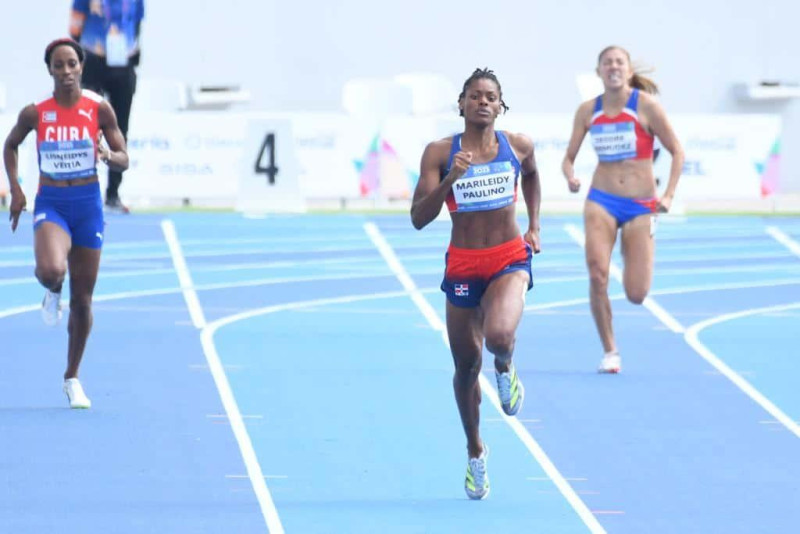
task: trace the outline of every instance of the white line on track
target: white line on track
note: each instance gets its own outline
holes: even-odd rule
[[[660,268],[655,275],[661,278],[668,276],[694,276],[701,274],[764,273],[778,271],[800,271],[800,265],[775,264],[775,265],[752,265],[721,267],[695,268]],[[245,263],[198,266],[192,269],[196,273],[231,272],[245,270],[284,269],[299,265],[292,262],[261,262],[257,263]],[[174,275],[174,267],[164,268],[156,267],[122,271],[104,271],[102,278],[104,279],[167,275]],[[352,270],[354,265],[376,263],[374,259],[347,259],[334,261],[322,260],[318,266],[332,268],[336,264],[342,269]],[[322,280],[332,277],[347,276],[328,274],[279,278],[270,278],[258,279],[266,283],[279,283],[309,280]],[[572,276],[536,278],[537,284],[566,282],[587,280],[586,274]],[[0,279],[0,286],[31,284],[39,284],[35,277],[30,276]],[[418,269],[413,272],[416,274],[428,274],[441,273],[441,267],[422,270]],[[377,276],[375,273],[361,273],[348,276]],[[234,282],[235,283],[249,283],[252,281]],[[441,257],[437,255],[436,259],[441,261]],[[386,263],[380,258],[381,265]],[[204,286],[196,286],[197,290]],[[120,267],[117,263],[113,267]]]
[[[554,483],[564,497],[583,521],[592,533],[604,533],[605,531],[589,509],[561,474],[538,443],[527,430],[523,424],[513,417],[505,417],[505,420]],[[431,305],[422,295],[411,278],[406,271],[393,250],[374,223],[369,222],[364,224],[364,229],[412,299],[434,329],[440,331],[445,344],[449,345],[445,324]],[[481,389],[500,414],[503,414],[499,399],[486,376],[482,372],[479,376]]]
[[[770,226],[766,228],[766,232],[776,240],[790,250],[794,254],[800,258],[800,244],[778,228],[774,226]]]
[[[264,479],[287,479],[290,478],[286,475],[264,475]],[[246,479],[250,477],[247,475],[225,475],[225,478],[232,479]]]
[[[213,339],[217,330],[232,323],[262,315],[284,311],[331,304],[338,304],[377,299],[406,296],[406,292],[400,291],[357,296],[340,297],[276,305],[248,311],[222,318],[208,324],[201,332],[201,340],[204,352],[230,421],[244,458],[246,467],[260,504],[270,533],[274,534],[284,532],[275,506],[264,480],[263,474],[231,389],[224,371]]]
[[[774,287],[786,285],[795,285],[800,283],[800,278],[789,278],[785,279],[766,280],[755,282],[734,282],[722,284],[708,284],[692,286],[682,286],[651,291],[650,295],[667,295],[691,293],[698,292],[743,289],[770,287]]]
[[[161,225],[175,268],[191,318],[195,327],[202,328],[206,325],[206,322],[201,305],[190,274],[174,225],[171,220],[163,220]]]
[[[684,333],[684,327],[670,314],[655,301],[650,297],[646,297],[642,305],[650,311],[672,331],[676,333]],[[579,246],[584,247],[585,243],[585,237],[583,231],[573,224],[567,224],[564,228],[570,236]],[[623,282],[621,269],[612,260],[609,272],[614,279],[621,283]]]
[[[800,284],[800,279],[782,279],[771,281],[698,286],[689,286],[651,291],[651,295],[683,294],[696,292],[765,287],[774,287],[784,285],[795,285]],[[97,295],[93,296],[93,302],[105,302],[176,294],[184,292],[181,288],[171,287],[173,288],[159,288],[147,290],[139,290]],[[579,305],[589,303],[588,298],[579,298],[569,300],[530,305],[526,306],[523,310],[526,312]],[[40,309],[41,304],[31,304],[10,308],[0,309],[0,319]],[[243,284],[250,285],[246,282],[235,282],[228,284],[215,284],[194,286],[195,291],[228,289],[239,287]],[[417,289],[422,293],[437,293],[441,290],[437,287]],[[625,298],[625,294],[611,294],[609,300],[621,300]],[[272,282],[265,281],[264,286]]]
[[[254,249],[255,248],[222,250],[218,249],[210,250],[193,250],[186,252],[185,256],[191,258],[214,258],[229,257],[233,255],[244,256],[279,253],[288,254],[307,252],[344,253],[362,251],[363,247],[342,248],[338,247],[328,247],[302,250],[292,249],[278,250],[265,247]],[[662,257],[661,262],[699,262],[715,260],[735,260],[739,259],[758,260],[782,259],[790,256],[786,253],[773,252],[771,253],[739,253],[727,255],[713,254],[703,254]],[[171,255],[167,252],[154,252],[150,253],[114,254],[106,254],[102,260],[103,265],[110,266],[126,265],[132,262],[155,262],[169,259]],[[303,260],[291,260],[271,262],[277,264],[300,265],[312,263],[344,263],[355,260],[351,258],[336,258],[327,260],[318,258],[311,258]],[[29,267],[34,265],[33,258],[26,258],[16,260],[0,260],[0,268]],[[573,263],[560,261],[553,262],[539,259],[536,265],[543,266],[553,266],[574,265]],[[551,258],[565,257],[569,258],[575,255],[570,251],[556,251],[552,250],[548,253]],[[417,253],[416,258],[421,259],[440,259],[441,255],[437,253]],[[433,247],[439,244],[430,244],[425,247]],[[371,261],[371,258],[363,258],[364,261]]]
[[[229,417],[225,414],[207,414],[206,417],[213,419],[226,419]],[[244,419],[263,419],[264,415],[255,414],[257,415],[240,415]]]
[[[547,477],[528,477],[525,479],[532,481],[551,481],[551,479]],[[565,480],[570,481],[585,481],[589,480],[587,478],[579,477],[565,477]]]
[[[284,530],[267,485],[242,416],[219,357],[212,343],[209,351],[204,330],[200,333],[208,365],[239,448],[257,500],[269,532],[273,534],[282,534]],[[205,328],[207,324],[196,292],[192,287],[192,280],[182,252],[174,225],[171,220],[164,220],[161,225],[173,259],[177,273],[194,325],[199,328]]]
[[[738,373],[734,371],[725,363],[707,348],[699,339],[699,333],[706,328],[724,322],[754,315],[800,308],[800,303],[752,309],[722,315],[699,322],[688,328],[685,334],[686,341],[697,353],[744,392],[748,396],[798,437],[800,437],[800,426],[762,394]]]
[[[339,298],[318,300],[307,302],[297,302],[274,306],[245,312],[218,320],[206,326],[201,334],[204,339],[204,350],[208,353],[209,344],[218,363],[219,359],[213,347],[213,333],[220,327],[236,321],[264,314],[293,309],[299,309],[328,304],[334,304],[364,300],[399,297],[409,295],[404,291],[360,296],[354,296]],[[94,301],[99,302],[156,296],[179,293],[184,289],[172,288],[161,288],[159,289],[131,291],[95,296]],[[40,304],[33,304],[0,310],[0,319],[15,315],[40,310]],[[567,306],[586,303],[589,299],[575,299],[568,301],[556,302],[526,307],[526,311]],[[713,286],[722,289],[729,289],[799,283],[795,280],[788,280],[753,284],[730,284],[723,286]],[[683,293],[698,291],[710,290],[712,286],[696,286],[692,287],[658,291],[653,291],[652,294]],[[751,310],[747,312],[739,312],[749,314],[781,311],[783,307],[758,310]],[[499,402],[490,387],[485,381],[482,386],[487,387],[491,393],[488,397],[499,410]],[[427,288],[422,290],[416,289],[416,293],[426,293],[437,292],[439,288]],[[624,294],[610,296],[611,300],[623,299]],[[273,526],[272,532],[282,532],[282,527]],[[709,321],[721,322],[722,318],[717,318]],[[725,320],[735,318],[731,316],[724,316]],[[276,510],[275,517],[280,525]],[[691,327],[695,329],[703,323]],[[202,289],[202,285],[194,289]],[[438,328],[444,333],[443,327]],[[209,368],[213,367],[209,361]],[[523,433],[527,431],[522,427]],[[565,479],[569,480],[581,480],[579,479]],[[711,325],[706,323],[704,327]]]
[[[789,417],[740,375],[734,371],[699,341],[698,335],[701,330],[715,324],[726,321],[757,314],[774,312],[800,308],[800,303],[746,310],[722,315],[699,322],[686,329],[676,330],[670,323],[681,326],[674,318],[659,306],[654,307],[648,306],[648,300],[653,301],[648,296],[644,304],[653,314],[674,332],[684,334],[684,339],[699,355],[740,389],[750,398],[783,424],[798,437],[800,437],[800,426]],[[584,245],[584,235],[575,225],[569,224],[564,228],[580,246]],[[612,263],[611,274],[619,281],[621,280],[620,271],[618,267]]]

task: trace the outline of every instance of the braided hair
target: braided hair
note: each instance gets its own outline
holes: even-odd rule
[[[467,80],[463,84],[462,92],[459,94],[458,101],[459,103],[465,97],[468,87],[474,82],[480,79],[487,79],[492,81],[497,85],[500,96],[500,103],[504,113],[510,109],[506,104],[502,98],[502,88],[494,72],[488,68],[477,68]],[[463,109],[459,109],[459,116],[464,116]]]

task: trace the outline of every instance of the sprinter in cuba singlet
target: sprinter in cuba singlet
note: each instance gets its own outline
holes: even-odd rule
[[[46,290],[41,312],[44,322],[52,327],[59,322],[62,314],[61,291],[68,271],[70,288],[70,301],[68,354],[63,389],[72,408],[89,408],[91,404],[78,379],[78,371],[92,324],[92,296],[98,273],[101,249],[105,236],[101,195],[97,172],[98,159],[112,169],[123,170],[128,167],[128,156],[124,139],[111,106],[95,93],[80,89],[84,52],[78,44],[70,39],[60,39],[50,43],[45,50],[44,60],[54,83],[53,95],[23,108],[4,145],[4,161],[11,192],[10,215],[12,230],[16,228],[27,201],[19,182],[18,148],[32,129],[35,133],[39,168],[39,182],[33,211],[35,268],[35,276]]]
[[[598,59],[597,73],[603,82],[604,92],[596,98],[582,103],[576,113],[572,133],[562,167],[570,191],[577,194],[582,183],[575,175],[574,163],[585,136],[589,133],[598,161],[584,207],[585,251],[590,280],[590,298],[591,308],[604,351],[598,371],[602,373],[618,373],[621,369],[621,359],[613,334],[610,301],[608,297],[608,280],[612,252],[619,232],[624,265],[622,280],[628,300],[635,304],[642,304],[649,291],[653,274],[655,213],[669,211],[684,161],[683,151],[662,107],[652,95],[658,92],[654,82],[634,71],[627,50],[611,45],[601,52]],[[653,147],[656,137],[672,156],[670,175],[663,195],[658,199],[653,168]]]
[[[422,156],[420,178],[415,191],[411,209],[411,219],[415,228],[422,229],[434,220],[446,204],[452,221],[451,239],[445,258],[445,274],[441,287],[447,296],[446,309],[447,332],[455,365],[454,391],[467,442],[468,463],[464,489],[470,499],[483,499],[490,493],[487,467],[488,449],[479,434],[479,408],[481,397],[479,378],[484,343],[493,356],[499,397],[505,414],[516,415],[523,405],[524,389],[512,361],[516,331],[522,315],[525,294],[532,287],[531,256],[539,251],[539,221],[540,185],[532,141],[527,136],[494,130],[495,118],[507,109],[499,82],[491,69],[477,69],[465,82],[457,103],[465,125],[463,133],[428,144]],[[516,221],[516,203],[520,187],[528,215],[528,226],[522,235]]]

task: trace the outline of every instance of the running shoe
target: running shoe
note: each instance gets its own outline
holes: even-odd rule
[[[62,316],[61,293],[56,293],[47,289],[42,304],[41,313],[44,323],[49,326],[54,326],[58,324]]]
[[[521,408],[524,400],[524,387],[519,379],[513,364],[509,366],[509,371],[504,373],[498,373],[495,369],[499,397],[502,405],[503,410],[507,415],[512,416],[516,415]]]
[[[468,497],[473,500],[481,500],[488,496],[490,489],[489,480],[487,470],[487,460],[489,452],[488,448],[484,442],[482,454],[477,458],[469,458],[465,482],[465,490]]]
[[[618,352],[615,352],[605,354],[598,368],[598,372],[604,374],[618,374],[621,370],[621,358]]]
[[[70,408],[75,409],[87,409],[91,407],[91,401],[87,398],[79,381],[77,378],[71,378],[64,381],[63,390],[69,400]]]

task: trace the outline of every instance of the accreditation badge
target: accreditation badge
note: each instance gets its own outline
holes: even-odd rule
[[[128,65],[128,45],[127,40],[124,34],[120,32],[108,32],[106,39],[106,61],[108,66],[113,67],[124,67]]]

